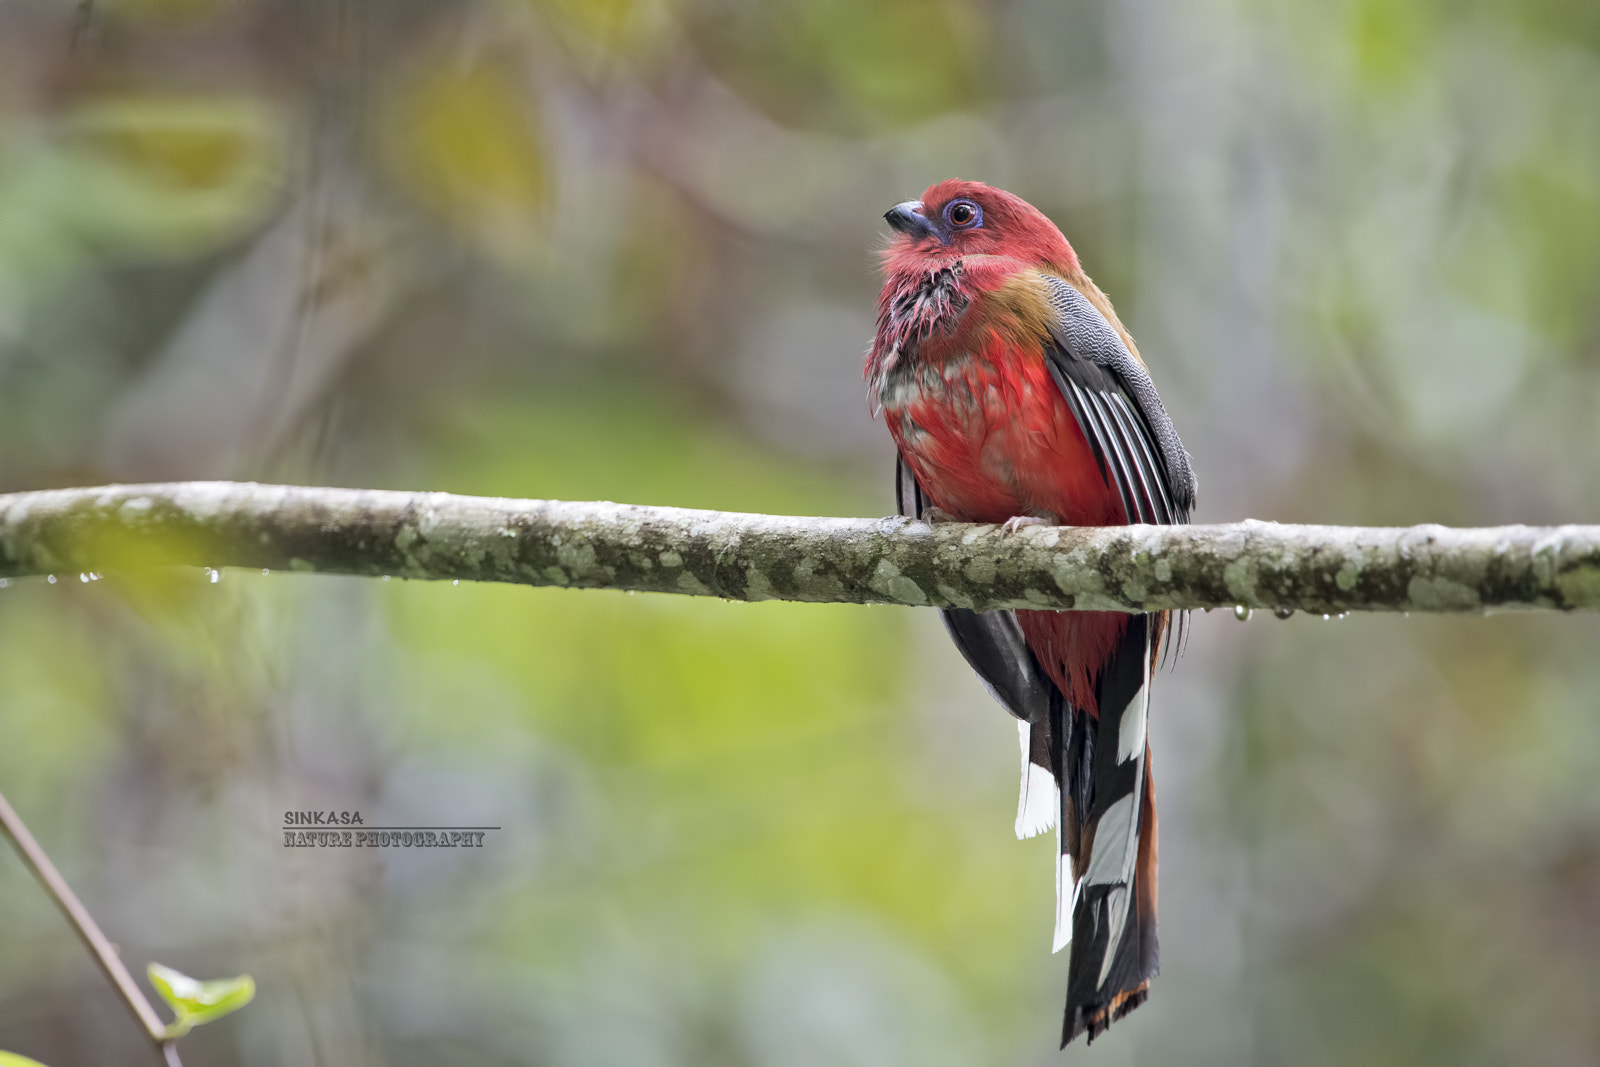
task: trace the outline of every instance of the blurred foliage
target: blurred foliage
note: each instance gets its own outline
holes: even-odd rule
[[[0,9],[0,489],[206,475],[826,515],[887,512],[889,447],[861,398],[883,209],[946,176],[984,178],[1025,196],[1055,217],[1132,328],[1201,473],[1201,517],[1356,523],[1595,521],[1600,490],[1600,22],[1594,6],[1555,2],[1177,0],[777,0],[385,0],[14,0]],[[258,979],[253,1005],[184,1037],[185,1063],[906,1064],[1051,1062],[1066,960],[1048,955],[1051,842],[1010,840],[1014,733],[924,612],[159,569],[0,585],[0,784],[126,956]],[[1593,991],[1600,986],[1600,627],[1593,618],[1233,620],[1198,616],[1188,655],[1159,685],[1153,760],[1162,820],[1163,973],[1149,1002],[1078,1058],[1165,1063],[1593,1063],[1600,1055]],[[20,865],[0,857],[0,1044],[53,1064],[134,1062],[144,1041]],[[294,810],[361,810],[368,825],[494,825],[482,851],[286,850],[277,827]]]
[[[512,255],[536,238],[546,188],[537,111],[530,108],[512,72],[483,63],[464,68],[449,55],[431,54],[419,59],[414,83],[399,92],[387,124],[395,176],[452,224],[491,250],[500,249]]]
[[[794,0],[756,5],[718,0],[696,0],[685,7],[685,26],[713,71],[727,79],[730,87],[782,122],[853,132],[920,121],[979,101],[988,54],[986,24],[980,11],[961,3],[890,0],[866,4],[840,0]]]
[[[136,93],[81,101],[45,124],[0,116],[0,291],[0,334],[17,329],[30,301],[44,299],[96,257],[150,259],[191,257],[223,247],[263,221],[280,189],[284,144],[281,121],[266,103],[241,96],[235,98]]]

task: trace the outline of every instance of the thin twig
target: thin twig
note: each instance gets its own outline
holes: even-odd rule
[[[121,998],[169,1065],[179,1065],[175,1044],[166,1037],[166,1027],[121,960],[116,948],[107,938],[4,796],[0,793],[0,825],[32,872],[75,930]]]

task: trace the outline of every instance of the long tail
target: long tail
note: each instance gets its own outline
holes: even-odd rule
[[[1023,783],[1017,822],[1018,836],[1030,836],[1055,823],[1058,829],[1057,904],[1054,950],[1071,945],[1062,1045],[1085,1033],[1090,1041],[1146,999],[1149,981],[1160,969],[1156,925],[1156,824],[1147,740],[1150,676],[1160,622],[1156,616],[1131,616],[1127,629],[1097,683],[1099,719],[1071,706],[1055,691],[1046,723],[1021,723],[1024,749]],[[1043,800],[1056,801],[1059,795],[1058,819],[1043,815]]]
[[[1057,901],[1053,952],[1072,944],[1062,1046],[1085,1032],[1090,1040],[1146,999],[1149,981],[1159,969],[1156,923],[1156,823],[1147,738],[1150,681],[1155,651],[1165,626],[1165,615],[1131,615],[1095,684],[1098,719],[1068,702],[1031,649],[1014,613],[949,609],[941,613],[955,644],[995,698],[1017,718],[1021,740],[1022,780],[1015,830],[1019,839],[1057,828]],[[896,496],[901,515],[922,516],[928,501],[903,460],[897,461]]]

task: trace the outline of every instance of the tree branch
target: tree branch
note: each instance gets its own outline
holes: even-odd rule
[[[709,595],[732,599],[946,606],[1139,611],[1237,606],[1328,613],[1352,611],[1475,612],[1494,610],[1600,610],[1600,527],[1378,528],[1282,525],[1251,520],[1222,526],[1032,527],[1008,535],[991,526],[870,519],[785,517],[612,504],[468,497],[445,494],[200,482],[41,491],[0,496],[0,578],[167,565],[233,566],[434,580],[449,579]]]

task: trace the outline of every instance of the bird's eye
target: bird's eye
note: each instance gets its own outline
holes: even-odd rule
[[[953,227],[964,228],[981,224],[981,212],[977,205],[967,200],[958,200],[951,203],[946,210],[946,216]]]

